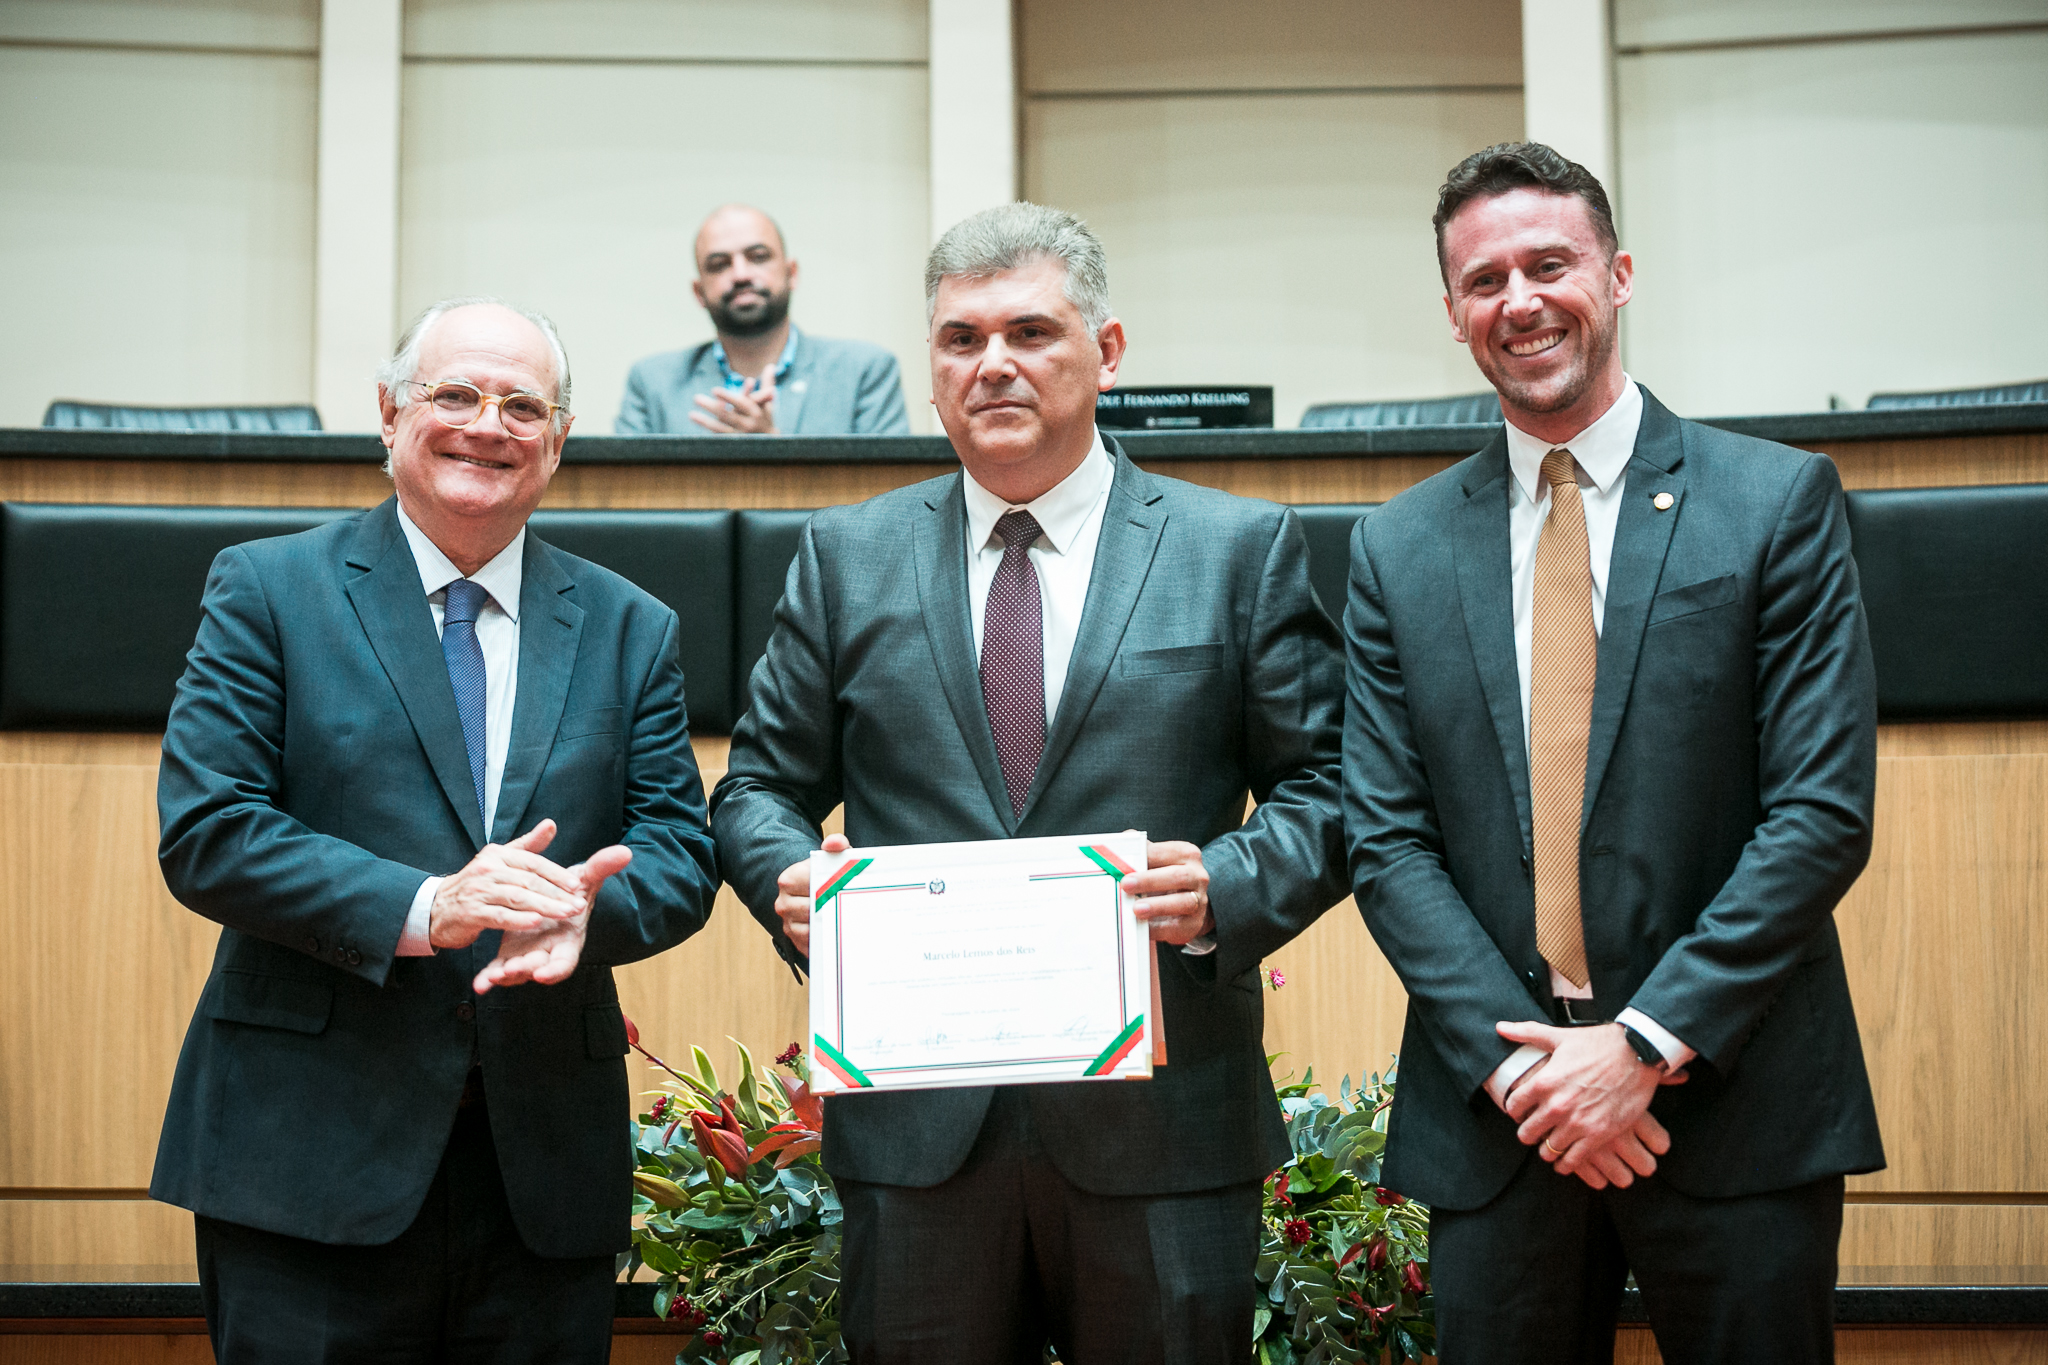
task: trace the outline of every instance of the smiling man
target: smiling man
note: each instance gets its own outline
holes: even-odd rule
[[[631,1157],[625,1027],[610,969],[672,947],[704,924],[717,886],[698,775],[688,740],[674,613],[615,574],[546,546],[525,527],[559,462],[570,420],[568,363],[551,323],[484,299],[438,303],[410,327],[378,384],[395,496],[374,509],[303,534],[228,548],[213,563],[200,628],[167,725],[160,776],[161,868],[175,897],[224,928],[177,1068],[150,1192],[194,1212],[203,1301],[221,1365],[334,1360],[604,1362],[609,1354],[614,1254],[629,1247]]]
[[[698,273],[691,290],[714,324],[716,338],[687,349],[649,357],[633,366],[614,430],[620,434],[710,434],[903,435],[909,432],[896,357],[878,345],[800,333],[788,316],[800,272],[797,260],[789,257],[779,225],[758,209],[734,203],[715,210],[702,225],[693,247]]]
[[[1679,420],[1622,372],[1615,323],[1635,284],[1599,181],[1545,145],[1509,143],[1472,155],[1442,186],[1435,224],[1451,327],[1497,390],[1507,425],[1482,452],[1400,495],[1361,522],[1352,540],[1344,774],[1345,821],[1355,893],[1365,921],[1407,987],[1410,1003],[1384,1178],[1432,1205],[1432,1276],[1445,1363],[1607,1361],[1624,1278],[1633,1271],[1666,1361],[1827,1361],[1844,1176],[1884,1164],[1832,910],[1870,854],[1875,754],[1874,677],[1839,480],[1829,459]]]
[[[789,962],[804,965],[810,909],[808,858],[828,814],[843,803],[846,830],[825,848],[1146,830],[1150,866],[1126,879],[1156,940],[1168,1060],[1151,1081],[889,1092],[827,1099],[824,1158],[846,1206],[843,1330],[855,1361],[1037,1365],[1049,1341],[1069,1365],[1138,1361],[1240,1365],[1250,1354],[1260,1183],[1289,1152],[1263,1055],[1259,964],[1342,895],[1336,781],[1340,681],[1334,629],[1311,591],[1304,535],[1291,511],[1143,473],[1094,426],[1095,395],[1113,385],[1127,343],[1110,309],[1103,249],[1081,221],[1051,208],[1013,203],[956,224],[933,249],[925,271],[934,402],[964,470],[813,517],[803,535],[712,809],[723,871]]]

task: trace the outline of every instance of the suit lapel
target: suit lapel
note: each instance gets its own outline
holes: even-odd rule
[[[799,332],[796,353],[785,383],[778,384],[774,406],[776,429],[783,434],[798,434],[804,402],[811,386],[818,379],[811,362],[813,349],[805,336]]]
[[[1136,467],[1112,440],[1103,438],[1116,466],[1090,575],[1088,590],[1061,696],[1025,809],[1027,816],[1072,745],[1111,668],[1152,564],[1167,520],[1166,510],[1157,505],[1165,495],[1157,480]]]
[[[517,686],[510,740],[496,810],[494,841],[502,843],[517,834],[557,734],[574,670],[585,612],[567,595],[574,587],[552,549],[528,529],[523,557]]]
[[[1634,454],[1627,469],[1623,498],[1612,548],[1592,710],[1583,819],[1589,817],[1622,723],[1639,658],[1649,611],[1678,519],[1682,515],[1686,484],[1682,473],[1683,445],[1679,421],[1644,388],[1644,409]],[[1653,500],[1668,492],[1673,502],[1667,510],[1657,510]]]
[[[972,619],[968,600],[964,494],[961,479],[956,475],[942,492],[926,502],[927,511],[913,526],[918,592],[927,635],[943,691],[993,807],[1007,833],[1014,834],[1018,821],[1013,814],[981,693],[972,640]]]
[[[485,843],[480,810],[447,669],[416,563],[399,527],[394,497],[364,517],[345,555],[345,562],[360,573],[343,584],[372,648],[391,681],[446,796],[477,848]]]
[[[1452,529],[1452,549],[1466,631],[1520,822],[1525,852],[1530,846],[1531,815],[1527,754],[1513,616],[1513,579],[1510,549],[1507,442],[1503,429],[1481,453],[1464,482],[1466,500]]]

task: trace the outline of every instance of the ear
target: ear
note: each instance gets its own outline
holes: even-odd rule
[[[550,479],[558,468],[561,460],[562,450],[575,419],[575,414],[569,414],[564,419],[560,429],[550,444],[548,472]]]
[[[1632,296],[1633,263],[1631,254],[1625,251],[1617,251],[1611,267],[1614,284],[1613,303],[1618,308],[1626,304]]]
[[[1461,345],[1469,344],[1468,337],[1461,324],[1450,294],[1446,292],[1442,297],[1454,339]]]
[[[794,289],[797,284],[800,272],[800,267],[798,261],[792,258],[787,261],[787,288]]]
[[[1118,370],[1127,348],[1125,333],[1120,320],[1113,317],[1104,322],[1096,338],[1102,357],[1098,375],[1098,391],[1107,391],[1114,387]]]
[[[381,418],[381,440],[387,449],[393,448],[397,431],[398,409],[394,392],[381,382],[378,386],[378,396]]]
[[[700,307],[709,308],[709,303],[704,289],[701,276],[691,282],[691,287],[694,298]]]

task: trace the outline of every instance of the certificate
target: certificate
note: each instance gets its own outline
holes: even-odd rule
[[[811,855],[811,1084],[815,1093],[1099,1079],[1150,1079],[1154,1061],[1153,948],[1120,886],[1124,876],[1147,865],[1146,835],[1126,833],[861,849]]]

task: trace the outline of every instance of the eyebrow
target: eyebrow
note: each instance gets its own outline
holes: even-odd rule
[[[1038,323],[1057,324],[1058,319],[1052,315],[1040,313],[1030,313],[1011,317],[1004,322],[1005,328]],[[962,320],[948,320],[937,325],[937,330],[979,330],[975,324]]]
[[[1577,247],[1567,239],[1558,239],[1527,250],[1518,249],[1510,253],[1511,256],[1544,256],[1554,254],[1577,255]],[[1501,269],[1500,263],[1492,258],[1485,258],[1466,267],[1458,278],[1462,283],[1489,269]]]

